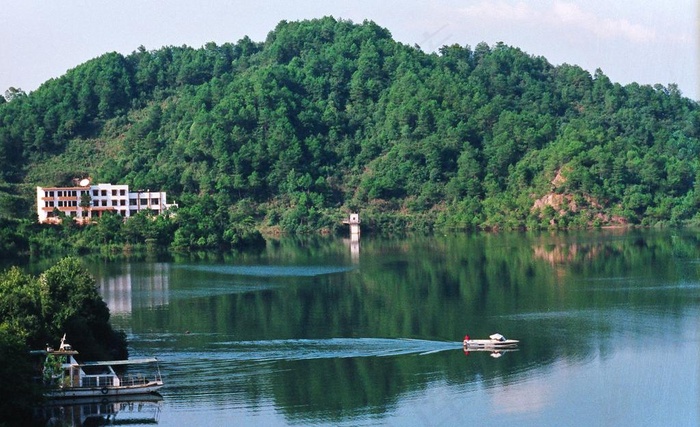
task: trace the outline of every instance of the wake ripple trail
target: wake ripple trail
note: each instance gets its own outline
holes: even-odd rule
[[[373,357],[384,357],[413,354],[422,355],[432,354],[449,350],[462,349],[461,342],[451,342],[411,339],[373,338],[333,338],[329,339],[303,339],[240,341],[214,341],[207,344],[205,348],[179,349],[170,348],[167,342],[155,339],[151,342],[161,349],[151,349],[159,352],[164,361],[173,358],[194,357],[210,360],[250,361],[276,361],[283,360],[287,361],[321,359]],[[144,337],[138,337],[140,341],[150,341]]]

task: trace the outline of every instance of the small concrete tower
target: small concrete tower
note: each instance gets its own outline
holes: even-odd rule
[[[350,218],[343,221],[344,224],[349,224],[350,226],[350,231],[351,237],[354,236],[359,236],[360,232],[360,223],[359,214],[357,213],[350,213],[349,217]]]

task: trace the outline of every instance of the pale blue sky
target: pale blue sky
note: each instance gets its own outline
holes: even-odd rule
[[[4,20],[0,27],[0,94],[11,86],[32,92],[42,83],[90,59],[112,51],[129,54],[142,45],[151,50],[170,45],[187,45],[197,48],[211,41],[218,43],[235,42],[246,35],[261,42],[280,20],[296,20],[330,15],[359,22],[368,19],[389,30],[398,41],[432,51],[445,44],[475,45],[483,41],[491,45],[501,42],[518,47],[530,54],[546,57],[552,64],[576,64],[591,72],[599,68],[614,81],[622,83],[661,84],[677,83],[685,96],[700,100],[698,13],[698,0],[584,0],[446,0],[386,1],[348,0],[336,3],[307,0],[296,1],[152,0],[65,0],[56,3],[43,0],[8,0],[2,7]]]

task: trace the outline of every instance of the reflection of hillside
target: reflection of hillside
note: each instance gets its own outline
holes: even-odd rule
[[[124,264],[122,274],[103,276],[97,281],[100,293],[107,304],[112,314],[129,314],[140,308],[152,308],[167,305],[169,300],[168,294],[170,270],[170,264],[163,263],[145,264],[128,264]]]
[[[580,261],[587,260],[592,260],[599,256],[604,250],[604,245],[594,245],[571,243],[567,244],[564,243],[555,245],[533,246],[534,258],[544,260],[553,265],[569,264]]]

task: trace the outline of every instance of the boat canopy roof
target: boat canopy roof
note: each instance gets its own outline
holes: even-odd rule
[[[499,333],[495,333],[495,334],[490,335],[490,337],[492,340],[501,341],[505,341],[506,339],[504,336]]]
[[[139,364],[154,363],[158,362],[158,358],[145,358],[143,359],[123,360],[107,361],[103,361],[85,362],[80,364],[80,366],[109,366],[124,365]]]

